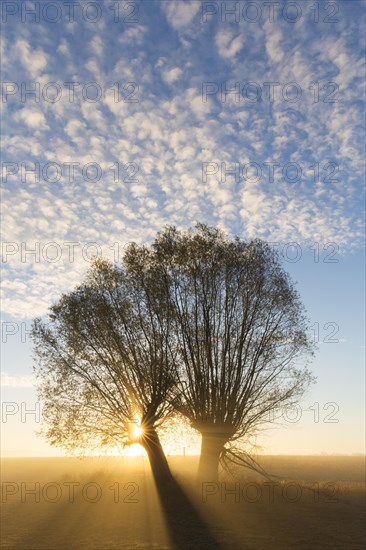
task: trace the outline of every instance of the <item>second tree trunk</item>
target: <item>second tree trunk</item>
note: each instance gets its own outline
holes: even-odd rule
[[[211,434],[206,434],[202,434],[201,452],[198,470],[198,480],[206,482],[218,482],[218,472],[220,455],[224,447],[226,440],[221,437],[215,436]]]

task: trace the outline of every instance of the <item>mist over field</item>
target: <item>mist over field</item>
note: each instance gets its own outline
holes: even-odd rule
[[[123,458],[10,458],[2,460],[2,537],[1,548],[8,550],[87,550],[128,550],[225,549],[236,550],[311,550],[362,550],[365,544],[365,457],[285,456],[263,456],[258,459],[267,471],[280,477],[271,482],[243,469],[237,470],[235,479],[226,475],[217,483],[197,484],[193,473],[197,467],[197,457],[169,457],[169,463],[183,493],[179,497],[157,489],[152,479],[147,457]]]

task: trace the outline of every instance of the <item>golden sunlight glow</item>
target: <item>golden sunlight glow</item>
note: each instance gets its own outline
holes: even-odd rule
[[[143,433],[143,429],[140,425],[136,424],[132,424],[131,427],[131,434],[134,439],[139,438]]]
[[[141,425],[141,420],[137,414],[136,414],[133,422],[129,424],[129,436],[132,442],[137,440],[143,435],[144,431]],[[142,456],[146,456],[146,452],[142,446],[138,443],[132,443],[125,448],[124,454],[127,456],[136,456],[134,457]]]
[[[133,445],[128,445],[123,451],[123,455],[127,457],[147,457],[147,454],[144,448],[139,444],[131,444]]]
[[[163,448],[167,456],[192,456],[199,455],[200,451],[201,441],[199,434],[192,428],[186,420],[178,418],[168,419],[165,423],[165,427],[159,434]],[[109,448],[107,454],[113,456],[140,457],[147,457],[147,453],[141,444],[141,437],[147,435],[143,425],[141,416],[139,412],[133,411],[129,421],[121,422],[121,427],[125,432],[125,441],[123,445],[111,448]]]

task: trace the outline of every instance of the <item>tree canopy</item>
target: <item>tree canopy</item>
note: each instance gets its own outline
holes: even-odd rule
[[[274,250],[262,240],[245,241],[227,238],[220,230],[198,224],[194,232],[180,231],[174,227],[165,228],[151,245],[129,244],[121,265],[114,265],[104,260],[97,260],[90,269],[84,282],[72,292],[65,294],[51,308],[48,323],[36,319],[33,331],[38,361],[36,369],[41,382],[40,393],[44,401],[47,424],[46,435],[51,443],[71,448],[93,443],[97,446],[139,441],[146,449],[157,475],[167,473],[168,467],[159,441],[157,427],[174,413],[182,414],[202,436],[200,477],[216,478],[219,457],[223,455],[227,443],[250,438],[269,418],[269,413],[278,407],[298,402],[312,379],[303,359],[312,354],[313,346],[308,334],[307,321],[299,295]]]
[[[39,393],[45,405],[44,414],[47,420],[46,436],[52,445],[60,445],[67,449],[99,447],[139,442],[150,452],[159,452],[160,457],[155,463],[156,468],[162,468],[163,457],[156,430],[160,423],[172,413],[176,389],[174,348],[169,344],[173,334],[171,310],[163,296],[164,290],[153,273],[131,272],[102,260],[97,260],[90,269],[84,282],[72,292],[63,295],[57,303],[51,307],[48,323],[39,319],[35,320],[33,328],[37,361],[36,371],[40,380]]]
[[[159,235],[151,247],[132,245],[124,258],[131,269],[140,269],[148,265],[162,272],[174,313],[179,370],[176,379],[180,399],[176,407],[202,435],[201,473],[208,469],[211,461],[213,470],[217,470],[217,457],[221,454],[226,443],[250,438],[270,417],[270,411],[294,403],[301,397],[311,381],[311,374],[299,359],[312,354],[313,344],[307,331],[307,321],[299,295],[284,269],[276,252],[264,241],[256,240],[245,242],[237,238],[229,241],[219,229],[198,225],[195,232],[181,232],[174,228],[168,228]]]

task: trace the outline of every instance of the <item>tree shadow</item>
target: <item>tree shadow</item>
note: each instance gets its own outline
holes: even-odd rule
[[[207,523],[203,518],[193,503],[176,480],[172,479],[169,483],[163,485],[157,482],[156,486],[169,535],[175,550],[198,549],[216,550],[225,548],[218,542]]]

